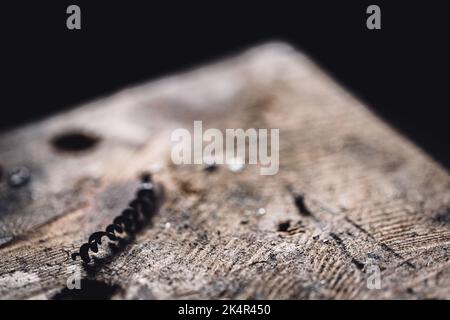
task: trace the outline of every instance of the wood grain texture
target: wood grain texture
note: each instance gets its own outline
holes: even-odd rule
[[[252,49],[235,58],[119,92],[112,96],[0,135],[0,146],[0,299],[51,298],[61,293],[75,268],[79,268],[83,276],[116,288],[109,297],[120,299],[195,299],[232,298],[283,299],[450,298],[450,211],[450,178],[448,172],[421,150],[379,119],[365,106],[338,85],[304,56],[284,44],[272,44]],[[280,128],[280,170],[276,176],[260,176],[258,166],[248,164],[240,173],[232,172],[223,164],[210,173],[200,165],[175,166],[170,159],[172,130],[179,127],[192,128],[194,120],[202,120],[205,128]],[[81,268],[81,261],[72,261],[69,256],[95,231],[104,229],[132,198],[138,184],[137,175],[146,170],[154,172],[154,178],[165,190],[164,202],[152,224],[121,252],[92,274]],[[54,138],[68,132],[77,132],[98,139],[98,143],[84,151],[60,151],[52,142]],[[30,170],[31,180],[20,188],[8,185],[8,173],[16,166],[25,166]],[[368,289],[368,267],[374,265],[381,269],[381,289]],[[303,195],[307,213],[296,205],[296,195]],[[264,207],[266,214],[257,214]]]

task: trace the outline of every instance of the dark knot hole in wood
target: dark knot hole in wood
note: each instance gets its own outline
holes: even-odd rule
[[[55,149],[59,151],[72,152],[76,152],[85,151],[91,149],[97,145],[101,139],[97,135],[89,134],[84,132],[78,131],[71,131],[69,132],[62,133],[54,137],[51,141],[51,143]]]

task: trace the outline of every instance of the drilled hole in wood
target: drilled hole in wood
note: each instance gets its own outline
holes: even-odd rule
[[[62,151],[77,152],[84,151],[93,148],[100,140],[100,138],[94,135],[86,134],[87,133],[72,131],[74,132],[68,132],[58,135],[51,140],[52,145],[58,150]]]
[[[121,288],[116,285],[110,285],[100,281],[85,279],[81,279],[79,285],[79,289],[76,288],[70,289],[66,287],[58,293],[54,295],[52,299],[57,300],[104,300],[111,299],[113,295],[117,293]]]
[[[278,231],[281,232],[287,232],[289,229],[291,225],[291,221],[290,220],[286,220],[288,221],[280,222],[278,226]]]
[[[209,173],[215,172],[216,171],[218,167],[217,167],[216,163],[212,162],[213,163],[207,163],[205,167],[204,168],[205,171]]]
[[[434,216],[433,220],[441,224],[449,224],[450,222],[450,208],[442,212],[440,212],[436,215]]]

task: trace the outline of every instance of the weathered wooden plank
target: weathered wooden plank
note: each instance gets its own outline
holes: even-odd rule
[[[274,44],[253,49],[236,58],[120,92],[109,97],[0,135],[0,163],[2,175],[0,185],[0,298],[41,298],[87,296],[90,290],[106,287],[106,296],[116,298],[269,298],[450,298],[449,231],[450,178],[446,171],[414,145],[384,123],[301,54],[284,45]],[[258,166],[247,165],[241,172],[231,172],[225,164],[211,172],[200,165],[175,166],[170,159],[170,133],[177,127],[192,128],[193,120],[202,120],[206,128],[280,128],[280,170],[275,176],[260,176]],[[150,227],[143,230],[132,243],[91,274],[69,258],[92,233],[105,228],[133,197],[141,171],[152,171],[155,179],[165,191],[164,202]],[[64,290],[67,280],[78,267],[83,278],[91,277],[81,292]],[[21,177],[11,180],[9,173],[20,165],[29,169],[30,179],[19,186]],[[381,271],[381,289],[371,289],[369,284],[375,267]]]

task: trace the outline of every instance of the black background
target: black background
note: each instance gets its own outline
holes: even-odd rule
[[[229,300],[223,301],[215,300],[191,300],[187,301],[173,300],[108,300],[84,301],[28,300],[24,301],[0,301],[0,305],[4,313],[9,307],[11,310],[10,314],[20,317],[29,317],[31,311],[34,316],[41,315],[46,319],[60,319],[69,313],[77,317],[86,317],[87,313],[97,319],[130,318],[155,318],[158,314],[167,319],[288,319],[294,316],[305,318],[309,316],[319,319],[334,319],[342,317],[348,320],[360,319],[369,312],[376,317],[384,317],[390,314],[396,313],[408,319],[423,315],[430,318],[437,318],[446,312],[449,302],[440,300],[385,300],[381,301],[357,300],[250,300]],[[223,304],[246,305],[244,304],[259,305],[269,304],[271,308],[270,315],[227,315],[215,314],[207,318],[203,316],[183,315],[178,314],[179,308],[187,305],[191,306],[205,306],[220,310]]]
[[[446,166],[450,168],[450,151],[448,147],[448,122],[449,47],[450,12],[444,5],[444,1],[255,1],[114,1],[40,1],[0,3],[1,107],[0,130],[4,130],[115,91],[124,87],[211,61],[257,44],[271,40],[283,40],[305,52],[367,104]],[[82,31],[69,31],[66,27],[66,7],[71,4],[80,5],[82,13]],[[382,12],[382,30],[369,31],[366,27],[366,7],[371,4],[379,4]]]

